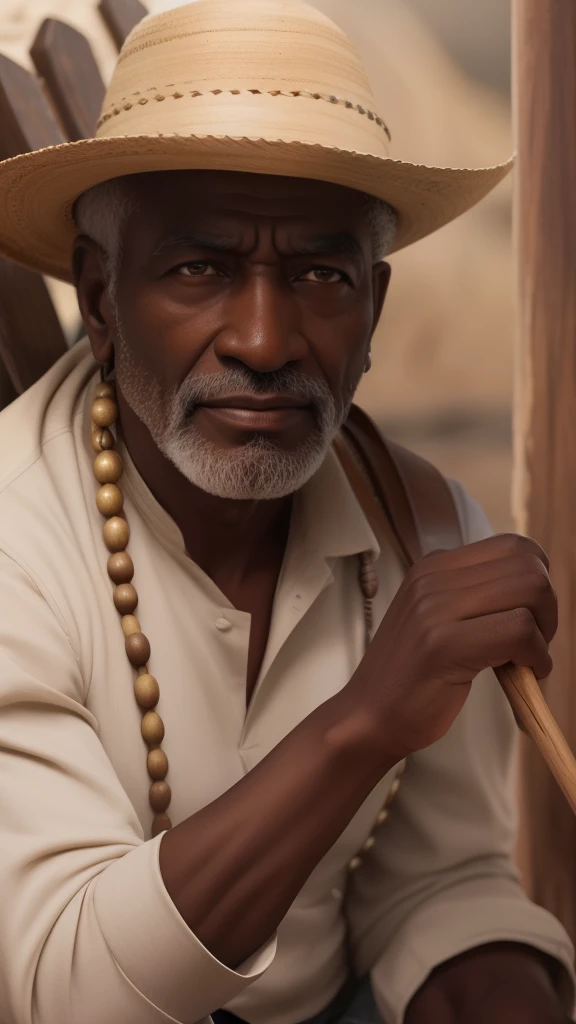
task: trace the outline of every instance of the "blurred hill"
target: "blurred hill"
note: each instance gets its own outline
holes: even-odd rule
[[[475,210],[432,237],[393,257],[392,291],[375,341],[373,368],[361,386],[360,400],[392,435],[434,459],[441,469],[458,476],[484,504],[498,528],[508,527],[509,421],[512,383],[513,284],[511,249],[511,181],[507,181]],[[511,151],[510,113],[505,94],[491,90],[485,83],[505,88],[507,75],[507,0],[379,0],[314,0],[315,5],[343,26],[362,54],[376,94],[377,107],[392,130],[391,156],[416,162],[473,167],[503,161]],[[0,51],[29,66],[27,49],[43,17],[54,16],[70,22],[88,35],[106,80],[115,61],[114,48],[95,9],[97,0],[0,0]],[[67,286],[53,286],[64,318],[72,333],[77,315],[74,300]],[[151,0],[151,11],[174,6],[170,0]]]

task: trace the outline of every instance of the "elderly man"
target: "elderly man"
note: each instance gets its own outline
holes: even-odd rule
[[[192,1024],[212,1014],[216,1022],[415,1024],[562,1024],[572,1005],[571,948],[560,925],[524,897],[511,858],[513,827],[509,776],[514,721],[489,668],[513,660],[546,677],[557,614],[544,553],[528,539],[492,536],[480,509],[453,484],[466,545],[425,558],[407,573],[386,533],[373,531],[331,446],[370,360],[370,344],[390,279],[384,255],[440,226],[481,198],[509,168],[473,172],[415,167],[388,158],[386,124],[375,111],[362,70],[348,41],[327,18],[291,0],[201,0],[138,26],[123,49],[95,139],[31,154],[0,165],[0,247],[5,254],[65,278],[73,271],[89,342],[78,345],[0,418],[0,735],[2,855],[0,859],[0,1016],[3,1024]]]

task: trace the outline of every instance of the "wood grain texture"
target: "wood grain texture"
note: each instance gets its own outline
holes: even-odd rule
[[[49,17],[42,23],[31,48],[30,55],[38,74],[44,82],[70,141],[77,141],[94,134],[105,94],[105,87],[89,42],[84,35],[68,24]]]
[[[573,0],[516,0],[514,7],[514,87],[518,164],[516,206],[516,237],[519,277],[519,321],[515,418],[515,511],[519,530],[533,536],[547,550],[560,607],[559,631],[553,645],[554,671],[544,693],[572,750],[576,750],[576,561],[574,537],[576,506],[576,87],[576,5]],[[576,940],[576,820],[534,748],[524,747],[521,796],[524,810],[522,861],[527,865],[530,894],[561,919]]]
[[[141,19],[149,13],[145,5],[138,0],[100,0],[98,7],[104,21],[109,30],[118,49],[120,49],[130,32]]]

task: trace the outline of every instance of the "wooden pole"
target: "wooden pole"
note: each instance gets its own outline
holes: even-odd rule
[[[513,0],[513,84],[516,142],[518,154],[515,220],[518,272],[519,320],[515,407],[515,454],[514,509],[519,530],[534,537],[547,550],[551,561],[551,574],[560,601],[560,625],[553,649],[555,669],[545,688],[546,699],[573,751],[576,745],[576,0]],[[576,940],[576,820],[535,747],[525,744],[522,754],[523,854],[531,896],[558,916]]]

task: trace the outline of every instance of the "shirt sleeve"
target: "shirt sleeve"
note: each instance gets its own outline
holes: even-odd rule
[[[158,863],[160,837],[145,843],[139,820],[98,738],[97,723],[83,703],[84,681],[64,623],[50,597],[8,556],[0,552],[0,907],[0,1019],[3,1024],[155,1024],[172,1021],[194,1024],[231,999],[262,974],[274,958],[274,939],[234,972],[217,961],[188,928],[165,891]]]
[[[370,972],[377,1005],[387,1024],[401,1024],[410,1000],[436,966],[464,951],[492,941],[513,941],[531,945],[559,960],[564,966],[559,982],[567,999],[574,998],[573,950],[564,929],[551,914],[530,902],[524,893],[513,860],[516,827],[515,726],[512,712],[491,669],[476,678],[467,703],[446,737],[410,758],[387,821],[376,834],[376,843],[352,877],[349,907],[349,917],[359,973]],[[467,544],[492,534],[483,510],[456,483],[451,483]]]

